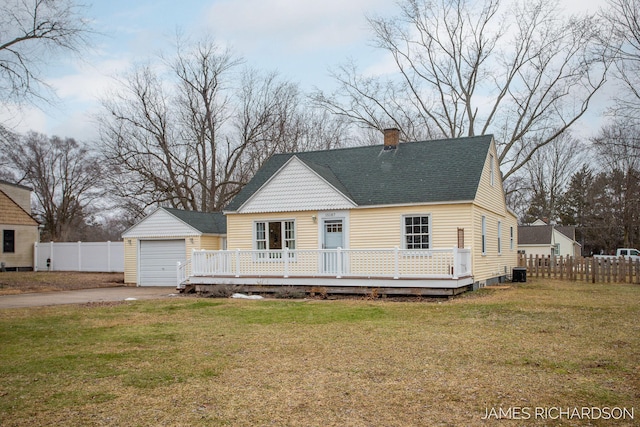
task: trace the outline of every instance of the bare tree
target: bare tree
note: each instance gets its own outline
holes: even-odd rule
[[[614,109],[615,115],[637,121],[640,116],[640,0],[609,0],[609,7],[601,12],[603,18],[610,24],[607,33],[613,36],[603,42],[610,45],[615,53],[615,62],[616,76],[623,85],[623,90],[619,92],[622,96],[617,97]]]
[[[13,181],[25,184],[33,188],[37,201],[34,212],[44,227],[43,238],[60,241],[76,240],[90,212],[92,202],[102,194],[100,184],[102,169],[97,157],[92,154],[88,148],[70,138],[62,139],[32,132],[9,143],[0,144],[0,158],[8,159],[13,175]]]
[[[581,166],[586,159],[586,151],[580,149],[581,144],[579,140],[573,137],[569,133],[565,133],[535,152],[530,160],[522,169],[525,175],[522,181],[527,183],[525,187],[521,189],[526,195],[528,209],[522,219],[522,223],[530,223],[536,220],[545,218],[554,223],[561,222],[563,196],[575,171]]]
[[[594,42],[598,33],[597,21],[591,17],[564,17],[553,2],[538,0],[502,6],[499,0],[476,2],[465,0],[403,0],[398,18],[369,18],[375,37],[375,46],[388,52],[393,60],[397,73],[385,81],[378,77],[362,76],[353,64],[339,68],[334,74],[340,87],[331,97],[319,92],[314,95],[315,102],[334,113],[348,118],[360,126],[380,129],[392,125],[401,129],[403,140],[439,137],[456,137],[493,133],[499,146],[499,158],[506,179],[525,165],[539,149],[564,133],[585,113],[593,96],[603,85],[609,61],[604,48]]]
[[[21,103],[25,101],[44,100],[41,89],[48,88],[41,75],[41,66],[51,59],[54,54],[62,52],[78,52],[87,42],[87,37],[90,31],[87,21],[82,16],[82,7],[71,0],[6,0],[0,3],[0,102],[8,102]]]
[[[304,151],[312,142],[316,144],[327,134],[318,130],[318,120],[312,121],[316,135],[310,139],[311,125],[306,122],[312,113],[305,111],[297,84],[285,80],[273,73],[262,73],[247,68],[240,70],[241,59],[220,48],[209,38],[193,44],[179,44],[176,58],[163,61],[170,66],[163,70],[154,64],[137,69],[123,79],[120,89],[105,99],[102,103],[107,114],[100,118],[101,138],[104,155],[114,174],[110,174],[112,194],[129,204],[127,208],[143,212],[149,205],[163,204],[188,210],[215,211],[222,209],[272,154],[287,151]]]

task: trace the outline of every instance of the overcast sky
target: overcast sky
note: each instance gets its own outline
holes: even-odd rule
[[[13,116],[12,123],[20,133],[30,130],[87,141],[95,139],[95,126],[90,116],[98,110],[98,99],[112,82],[112,76],[127,70],[136,62],[142,62],[161,50],[169,53],[177,30],[195,36],[210,32],[220,44],[230,46],[252,66],[264,70],[277,70],[286,78],[300,83],[305,90],[317,87],[330,90],[332,83],[327,70],[353,57],[362,70],[381,68],[386,60],[382,52],[374,50],[369,44],[370,35],[366,21],[366,15],[395,14],[396,6],[394,0],[110,0],[95,0],[88,8],[87,15],[95,20],[94,28],[102,34],[95,38],[95,52],[84,55],[82,60],[67,58],[46,70],[47,80],[56,90],[60,100],[56,105],[43,111],[30,108]],[[574,11],[596,10],[606,0],[562,0],[561,4],[567,9]]]

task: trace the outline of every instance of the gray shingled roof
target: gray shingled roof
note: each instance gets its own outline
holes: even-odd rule
[[[533,245],[551,245],[553,225],[534,225],[532,226],[518,226],[518,244],[524,245],[528,244]]]
[[[220,212],[208,213],[192,211],[187,211],[174,208],[163,208],[163,209],[199,231],[206,234],[226,234],[226,217]]]
[[[530,226],[518,226],[518,244],[525,245],[551,245],[552,239],[552,233],[554,229],[570,239],[575,240],[575,226],[543,225],[534,225]]]
[[[382,145],[310,152],[280,154],[272,156],[224,210],[236,211],[257,191],[293,156],[297,157],[359,206],[439,202],[470,201],[475,198],[483,167],[492,139],[492,134],[483,136],[404,143],[394,150],[384,150]]]
[[[555,226],[555,229],[567,237],[573,240],[575,240],[575,226]]]

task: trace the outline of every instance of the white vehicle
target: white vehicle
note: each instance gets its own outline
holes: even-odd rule
[[[640,258],[640,251],[636,249],[632,248],[618,248],[615,255],[594,255],[594,258],[618,258],[622,257],[626,259],[639,260]]]

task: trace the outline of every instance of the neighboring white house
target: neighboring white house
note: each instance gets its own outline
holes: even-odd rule
[[[580,256],[581,252],[581,246],[575,239],[575,227],[571,226],[562,226],[551,224],[550,225],[541,220],[538,220],[530,225],[518,226],[518,249],[521,254],[528,256],[532,255],[547,256]]]

